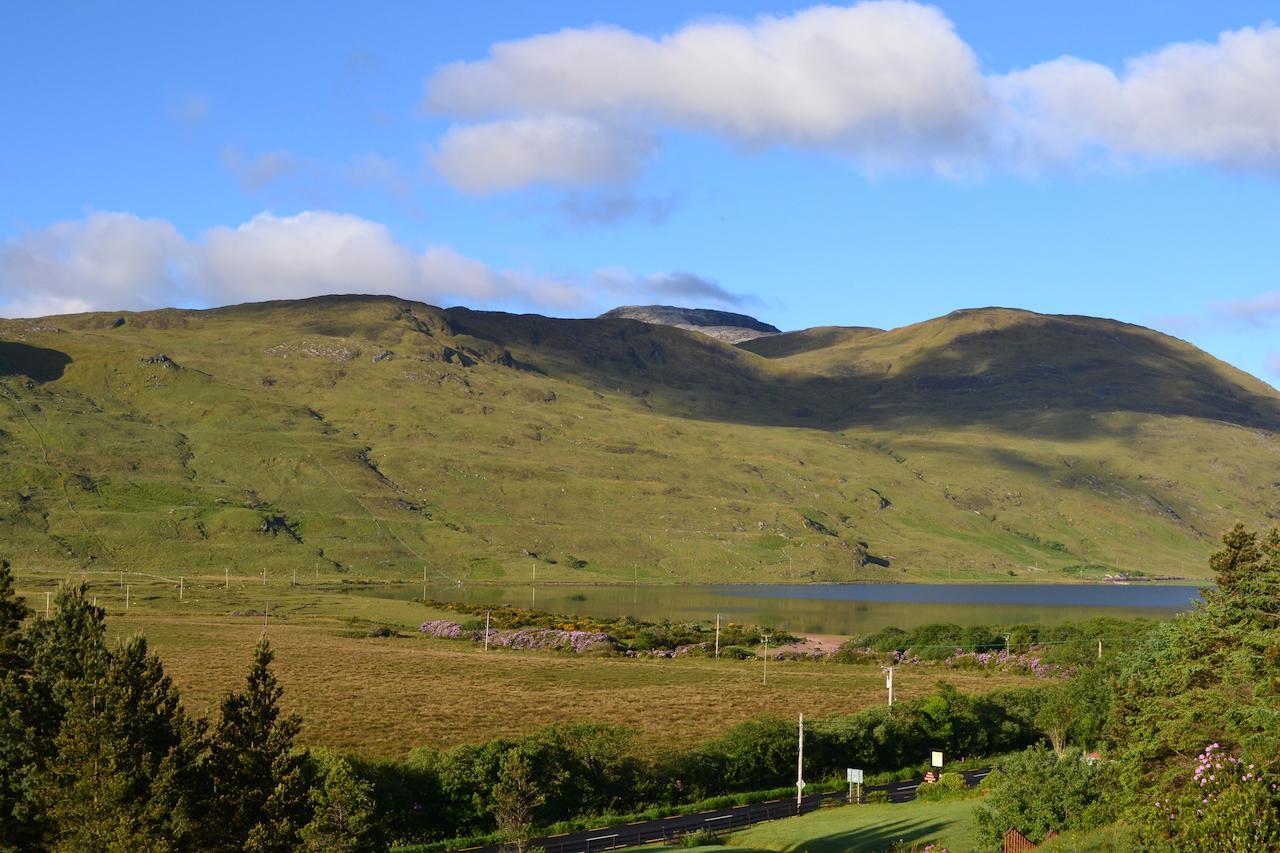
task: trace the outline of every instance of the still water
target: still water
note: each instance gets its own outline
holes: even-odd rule
[[[909,628],[933,622],[965,624],[1025,622],[1051,624],[1100,616],[1164,618],[1190,608],[1200,593],[1196,587],[1146,584],[1123,585],[903,584],[783,584],[775,585],[605,586],[443,586],[427,590],[430,598],[476,604],[509,604],[568,614],[598,617],[632,616],[649,621],[713,620],[718,612],[725,621],[778,627],[792,632],[848,635],[873,631],[890,626]],[[367,595],[419,598],[421,586],[368,589]]]

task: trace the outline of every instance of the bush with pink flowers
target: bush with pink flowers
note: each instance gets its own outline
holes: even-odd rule
[[[1217,743],[1210,743],[1197,757],[1193,772],[1178,792],[1155,800],[1147,815],[1144,839],[1151,849],[1182,851],[1280,851],[1280,780],[1252,761],[1229,754]]]

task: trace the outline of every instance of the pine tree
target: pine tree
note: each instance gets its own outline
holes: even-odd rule
[[[308,821],[307,785],[303,775],[302,756],[294,753],[293,743],[302,723],[298,715],[282,715],[278,704],[283,691],[269,668],[274,656],[265,638],[256,647],[245,690],[223,698],[221,716],[212,735],[207,766],[211,790],[203,822],[205,847],[218,849],[269,851],[294,849],[299,842],[299,829]]]
[[[1223,537],[1224,548],[1211,557],[1210,564],[1215,573],[1216,589],[1206,591],[1205,598],[1220,608],[1225,619],[1232,623],[1241,622],[1260,628],[1274,628],[1280,625],[1280,529],[1273,529],[1261,535],[1242,524],[1238,524]]]
[[[36,619],[29,628],[32,686],[35,700],[38,704],[36,721],[42,736],[50,740],[55,737],[67,708],[72,704],[75,693],[81,683],[100,680],[106,676],[109,655],[105,641],[105,611],[91,604],[86,597],[86,587],[81,584],[61,587],[56,595],[52,617]]]
[[[30,686],[31,661],[23,628],[24,621],[32,612],[23,599],[17,597],[9,562],[0,559],[0,848],[11,847],[24,848],[34,845],[42,833],[29,770],[37,760],[39,742],[34,723],[33,702]]]
[[[25,625],[17,651],[26,670],[8,674],[0,687],[0,705],[5,709],[0,740],[0,761],[5,765],[4,804],[12,818],[0,823],[0,837],[17,839],[19,846],[34,846],[52,830],[44,803],[40,801],[42,772],[56,754],[55,738],[81,684],[104,677],[109,656],[104,642],[104,611],[87,603],[83,586],[64,586],[57,592],[55,610],[49,618],[38,617]],[[10,604],[5,610],[11,621],[18,611]]]
[[[0,558],[0,674],[26,668],[27,661],[22,649],[22,626],[25,619],[31,615],[32,611],[25,601],[16,595],[13,575],[8,561]]]
[[[55,827],[51,841],[55,849],[86,850],[176,849],[184,846],[191,826],[186,818],[197,793],[196,759],[200,746],[201,728],[186,717],[178,695],[157,656],[148,652],[146,641],[139,636],[118,647],[111,656],[104,679],[81,682],[55,740],[56,754],[40,774],[40,791],[49,818]]]

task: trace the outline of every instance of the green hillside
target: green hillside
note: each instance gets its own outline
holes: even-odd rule
[[[437,308],[387,297],[329,297],[200,311],[174,310],[0,321],[0,548],[17,566],[127,568],[170,574],[301,570],[405,578],[429,571],[436,579],[526,579],[536,560],[539,580],[709,581],[994,579],[1073,580],[1119,569],[1199,578],[1220,531],[1238,519],[1254,524],[1280,513],[1280,396],[1267,385],[1176,339],[1113,321],[995,309],[964,311],[893,331],[825,328],[762,338],[734,347],[689,331],[623,319],[568,320]]]

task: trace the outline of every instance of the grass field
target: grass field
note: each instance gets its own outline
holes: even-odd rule
[[[158,651],[191,711],[210,713],[223,693],[241,686],[253,646],[265,631],[277,652],[276,670],[285,689],[284,705],[304,715],[303,742],[372,756],[399,757],[415,746],[443,747],[529,731],[551,722],[590,719],[635,727],[643,744],[687,746],[712,738],[734,723],[763,712],[789,716],[801,710],[811,717],[849,712],[884,701],[883,675],[877,666],[771,662],[765,686],[759,662],[700,659],[638,659],[482,649],[467,642],[427,639],[414,631],[424,619],[447,616],[411,602],[352,595],[340,589],[270,586],[270,615],[264,615],[262,586],[233,584],[230,593],[208,582],[188,585],[181,603],[172,584],[128,575],[130,600],[127,612],[118,582],[90,574],[90,592],[108,611],[108,631],[117,638],[141,632]],[[895,683],[896,694],[903,699],[930,693],[941,676],[968,692],[1036,682],[1017,676],[959,671],[922,670],[914,674],[901,673]],[[18,590],[39,611],[54,578],[21,576]],[[364,636],[371,625],[394,626],[402,635],[385,639]]]
[[[730,835],[723,846],[692,848],[703,852],[740,853],[744,851],[775,851],[779,853],[881,853],[895,848],[907,850],[933,843],[945,848],[951,853],[985,853],[990,849],[980,846],[974,814],[978,799],[952,802],[932,803],[917,801],[901,804],[867,804],[826,809],[803,816],[770,822]],[[649,850],[687,853],[691,848],[649,848]]]

